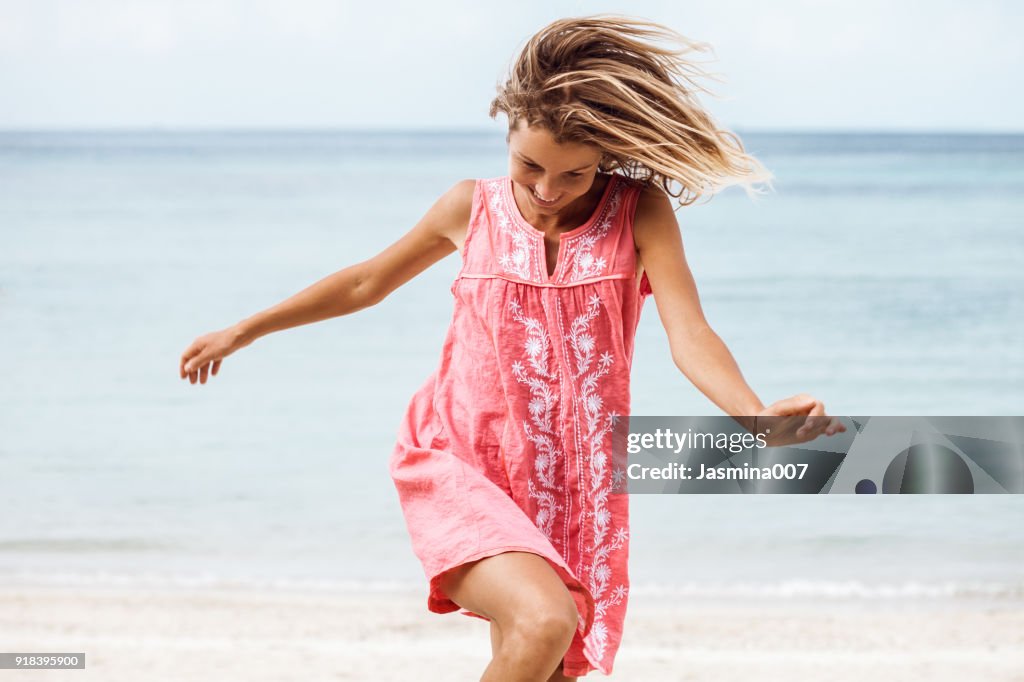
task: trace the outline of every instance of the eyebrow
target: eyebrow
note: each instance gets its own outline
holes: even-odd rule
[[[517,152],[515,153],[524,160],[534,165],[541,166],[521,153]],[[592,166],[594,164],[588,164],[581,167],[566,172],[574,172],[584,170]]]

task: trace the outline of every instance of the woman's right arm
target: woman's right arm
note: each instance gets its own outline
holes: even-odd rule
[[[351,265],[320,280],[283,301],[224,329],[206,334],[195,339],[182,354],[179,365],[180,378],[189,377],[191,383],[205,383],[209,373],[216,376],[223,358],[269,333],[348,314],[379,303],[393,291],[456,249],[464,238],[470,217],[475,180],[469,179],[458,182],[442,195],[411,230],[373,258]]]

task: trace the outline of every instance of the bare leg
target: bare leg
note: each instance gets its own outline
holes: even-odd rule
[[[441,580],[441,588],[459,606],[489,618],[492,622],[491,636],[494,653],[492,660],[484,671],[480,682],[534,682],[547,679],[560,667],[562,658],[576,631],[578,615],[574,601],[556,572],[544,558],[530,552],[510,551],[469,563],[448,572]]]
[[[490,631],[492,647],[492,656],[496,656],[501,644],[501,634],[496,622],[492,620],[490,623]],[[565,676],[562,671],[561,666],[564,660],[559,662],[559,666],[551,675],[546,682],[577,682],[578,678]]]

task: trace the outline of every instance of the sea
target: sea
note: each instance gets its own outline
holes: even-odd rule
[[[0,585],[233,585],[319,589],[426,590],[426,579],[412,549],[387,465],[402,414],[412,394],[437,365],[454,303],[449,287],[460,266],[456,251],[367,310],[266,335],[225,360],[217,377],[195,386],[178,377],[179,357],[192,340],[272,306],[333,272],[370,258],[408,232],[444,191],[461,179],[499,176],[509,171],[504,131],[191,130],[0,131]],[[1022,415],[1024,399],[1024,134],[767,132],[738,130],[743,145],[775,175],[772,188],[755,196],[733,186],[676,213],[704,312],[763,403],[809,392],[833,415]],[[1024,495],[754,495],[650,494],[631,496],[630,576],[634,592],[692,597],[1024,600]],[[675,367],[654,298],[648,300],[640,322],[632,375],[633,415],[714,415],[722,412]]]

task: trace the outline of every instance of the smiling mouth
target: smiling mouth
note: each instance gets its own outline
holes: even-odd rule
[[[560,197],[556,197],[555,199],[549,200],[544,199],[541,197],[531,188],[530,190],[533,197],[539,204],[544,205],[553,205],[559,201]]]

